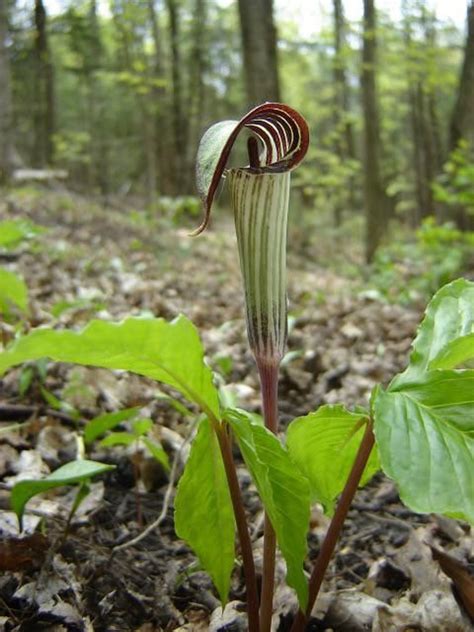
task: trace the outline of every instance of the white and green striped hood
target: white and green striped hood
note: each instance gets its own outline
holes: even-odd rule
[[[227,172],[227,181],[231,195],[245,295],[247,328],[250,346],[257,357],[268,360],[280,360],[284,354],[287,332],[286,255],[288,210],[289,206],[290,172],[276,173],[256,173],[246,169],[232,169]]]
[[[309,144],[308,127],[303,117],[287,105],[278,103],[265,103],[253,109],[239,121],[224,121],[214,125],[206,131],[200,143],[197,159],[197,183],[204,205],[204,219],[194,234],[199,234],[208,226],[212,203],[236,138],[244,128],[252,134],[248,141],[249,167],[227,170],[227,182],[230,189],[239,249],[239,253],[245,293],[247,326],[250,345],[259,364],[278,365],[284,353],[287,333],[286,254],[290,177],[290,171],[299,164],[305,155]]]

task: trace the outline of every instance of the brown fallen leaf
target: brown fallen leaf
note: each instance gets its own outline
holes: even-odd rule
[[[453,582],[455,589],[456,595],[462,603],[472,622],[474,622],[474,578],[468,569],[466,565],[462,563],[453,557],[429,545],[433,556],[433,559],[437,561],[442,570]]]
[[[35,533],[21,538],[9,538],[0,543],[0,571],[11,571],[15,572],[20,571],[40,568],[44,561],[48,549],[50,545],[49,541],[43,534]]]

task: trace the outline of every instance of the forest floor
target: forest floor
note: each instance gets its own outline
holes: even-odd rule
[[[191,422],[174,409],[152,381],[123,373],[49,363],[45,373],[38,370],[20,396],[25,370],[13,369],[0,382],[0,426],[22,421],[22,430],[0,435],[0,530],[3,540],[0,553],[0,631],[72,631],[245,630],[242,571],[235,568],[229,605],[222,619],[215,591],[187,546],[174,535],[172,501],[175,484],[147,455],[133,456],[128,448],[94,446],[91,458],[114,463],[118,467],[95,483],[64,537],[67,518],[74,497],[70,489],[35,498],[27,505],[26,539],[19,543],[16,522],[9,508],[9,487],[20,478],[41,476],[75,457],[77,431],[97,414],[138,405],[155,422],[156,432],[172,459],[184,460]],[[93,317],[116,319],[146,313],[169,319],[183,312],[200,330],[209,361],[242,407],[259,411],[258,382],[246,341],[238,261],[231,221],[222,219],[201,238],[190,238],[186,228],[151,219],[144,214],[103,208],[74,195],[26,192],[11,194],[0,203],[0,219],[25,217],[46,228],[44,234],[3,257],[2,264],[23,275],[30,290],[30,326],[80,327]],[[453,595],[451,582],[432,558],[430,544],[466,564],[474,563],[473,539],[467,524],[438,516],[414,514],[403,505],[392,482],[380,474],[357,494],[308,629],[355,632],[412,630],[453,632],[474,629]],[[405,366],[422,308],[386,304],[368,293],[356,293],[353,282],[319,266],[291,250],[289,260],[289,290],[292,318],[288,344],[290,352],[281,371],[281,425],[326,403],[366,404],[374,383],[386,383]],[[247,472],[238,466],[258,562],[261,550],[262,510]],[[295,597],[283,586],[284,568],[279,562],[275,630],[287,630],[295,609]],[[315,557],[329,521],[315,506],[309,534],[310,559]],[[157,519],[166,501],[162,523],[135,546],[123,546]],[[69,413],[73,407],[81,413],[78,421]],[[12,333],[7,325],[2,325],[4,339]],[[137,471],[142,475],[137,488],[135,481]]]

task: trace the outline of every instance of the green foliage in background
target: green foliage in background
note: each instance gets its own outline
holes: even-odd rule
[[[458,230],[451,222],[439,224],[429,216],[415,232],[415,241],[409,234],[404,232],[396,239],[378,251],[370,271],[368,286],[375,288],[382,298],[394,303],[409,304],[415,301],[424,301],[442,286],[456,278],[463,270],[471,268],[474,264],[474,232]]]
[[[457,148],[451,154],[449,159],[443,168],[443,172],[433,184],[434,195],[438,201],[443,203],[456,210],[460,207],[466,210],[468,214],[474,217],[474,148],[466,141],[462,139]]]

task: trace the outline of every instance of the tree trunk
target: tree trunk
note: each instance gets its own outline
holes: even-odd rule
[[[273,0],[239,0],[238,4],[239,8],[246,91],[249,106],[254,106],[266,101],[280,101],[277,55],[277,38],[273,15]]]
[[[86,80],[88,96],[89,110],[88,117],[89,127],[91,160],[89,180],[92,188],[98,187],[106,203],[109,186],[108,177],[108,148],[105,137],[105,132],[102,118],[104,113],[101,82],[97,80],[97,72],[102,66],[102,58],[103,50],[99,26],[96,0],[90,0],[89,14],[90,42],[90,62],[86,67]]]
[[[375,253],[385,231],[388,219],[388,201],[383,185],[380,167],[380,148],[379,115],[376,88],[375,66],[376,60],[376,52],[375,13],[374,0],[364,0],[364,22],[362,60],[362,102],[364,121],[364,142],[365,156],[364,185],[366,216],[366,233],[365,246],[366,260],[369,264],[373,259]]]
[[[452,113],[450,131],[450,145],[451,151],[455,150],[461,140],[467,141],[470,158],[474,161],[474,0],[470,1],[467,12],[467,35],[465,47],[464,58],[459,84],[456,103]],[[461,230],[472,230],[474,226],[474,220],[462,205],[453,209],[455,222]]]
[[[0,182],[7,181],[13,168],[13,137],[11,81],[9,52],[7,45],[8,28],[7,11],[7,0],[0,0],[0,109]]]
[[[206,0],[195,0],[193,35],[192,58],[192,72],[190,96],[190,101],[192,105],[191,116],[195,125],[198,129],[198,136],[200,137],[202,130],[202,120],[205,104],[205,90],[204,75],[206,68],[206,52],[205,31],[207,16],[207,4]]]
[[[335,51],[333,69],[335,91],[334,96],[336,134],[336,152],[341,162],[347,159],[354,159],[355,155],[352,125],[348,117],[350,109],[349,98],[349,88],[347,80],[344,57],[345,35],[345,24],[342,0],[333,0],[334,26],[334,47]],[[341,224],[343,211],[342,204],[336,204],[334,218],[336,227]],[[349,186],[348,201],[351,207],[355,207],[354,194],[354,186]]]
[[[341,145],[339,152],[342,157],[347,157],[353,159],[355,156],[353,132],[351,123],[348,119],[348,115],[350,111],[349,94],[349,88],[347,80],[345,63],[344,58],[344,47],[346,42],[345,29],[345,23],[343,9],[342,0],[333,0],[334,16],[335,51],[334,68],[335,93],[336,95],[335,103],[337,112],[338,126],[343,126],[343,130],[344,144]]]
[[[42,0],[35,0],[35,43],[37,98],[34,120],[35,137],[33,153],[34,164],[41,167],[52,163],[53,155],[54,113],[54,76],[48,43],[46,11]]]
[[[180,34],[180,17],[179,4],[177,0],[167,0],[167,5],[169,20],[171,51],[172,99],[173,115],[174,149],[173,155],[169,157],[172,162],[174,178],[174,194],[183,194],[184,179],[186,168],[186,159],[187,123],[184,115],[183,92],[183,80],[182,75],[183,67],[181,63],[181,54],[179,42]]]
[[[149,161],[152,159],[151,152],[154,151],[155,161],[155,191],[158,189],[161,193],[166,192],[171,190],[171,185],[172,175],[166,150],[167,144],[169,144],[169,136],[168,131],[169,125],[166,125],[166,119],[169,115],[166,107],[165,90],[163,86],[157,86],[152,90],[151,95],[155,106],[152,114],[152,118],[149,122],[153,139],[154,148],[148,147],[149,157]],[[159,80],[163,80],[165,75],[165,70],[163,62],[163,48],[159,22],[155,6],[155,0],[147,0],[148,14],[151,27],[151,31],[154,47],[154,77]],[[149,167],[150,173],[152,167]],[[150,188],[154,185],[150,184]]]
[[[467,34],[463,64],[459,84],[456,103],[452,114],[450,130],[450,149],[454,150],[457,146],[461,138],[466,139],[474,148],[474,0],[471,0],[467,12]]]

